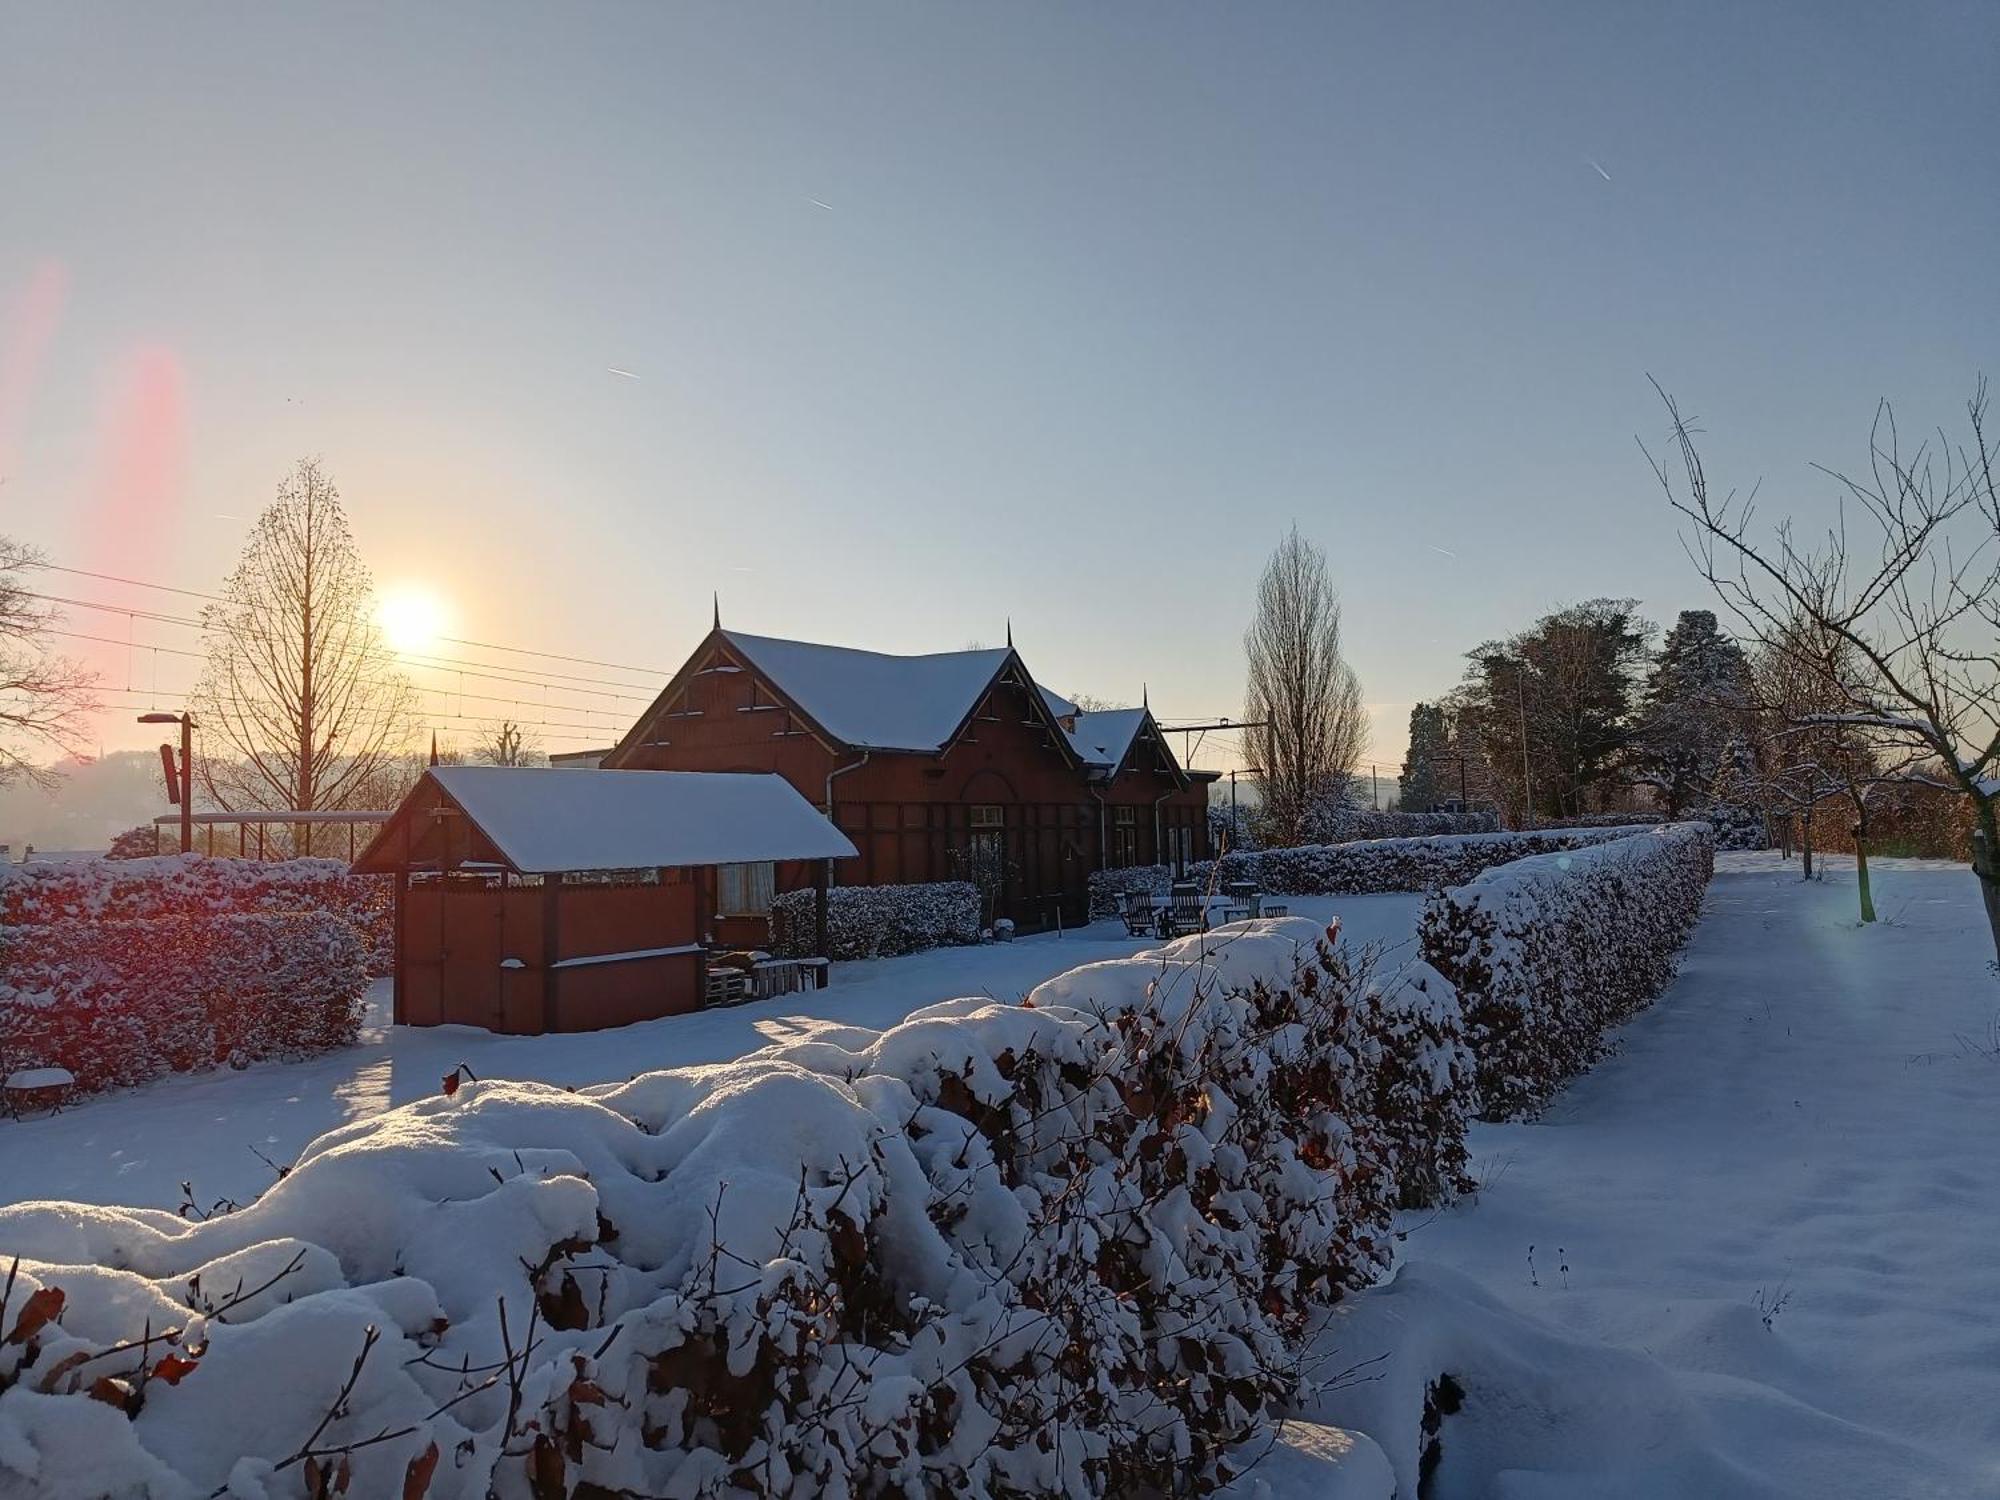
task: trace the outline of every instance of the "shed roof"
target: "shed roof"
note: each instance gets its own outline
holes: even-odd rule
[[[856,748],[935,752],[948,742],[1011,655],[1008,647],[904,656],[722,630],[719,634],[830,735]]]
[[[431,767],[425,774],[462,811],[517,873],[533,874],[853,857],[856,847],[785,780],[776,774],[597,770],[462,765]],[[354,868],[368,868],[376,847],[372,845]],[[423,793],[421,782],[406,808]]]

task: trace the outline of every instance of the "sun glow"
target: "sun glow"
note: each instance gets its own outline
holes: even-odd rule
[[[384,638],[391,649],[404,654],[424,653],[432,650],[449,623],[447,607],[436,592],[420,584],[402,584],[386,589],[377,603],[376,618]]]

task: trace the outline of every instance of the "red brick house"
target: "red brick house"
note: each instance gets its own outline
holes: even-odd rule
[[[970,878],[988,892],[991,911],[1026,927],[1084,920],[1087,875],[1108,865],[1191,861],[1208,855],[1207,793],[1215,775],[1180,767],[1147,708],[1086,712],[1037,684],[1014,647],[902,656],[752,635],[715,627],[635,725],[601,760],[606,769],[776,771],[821,809],[861,852],[834,873],[840,884],[891,884]],[[726,882],[725,914],[756,915],[773,892],[811,883],[807,869],[745,869]]]

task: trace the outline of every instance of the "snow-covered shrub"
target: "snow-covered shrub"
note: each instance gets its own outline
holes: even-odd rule
[[[367,981],[365,954],[353,928],[326,912],[170,917],[0,927],[0,1053],[10,1067],[61,1066],[85,1089],[139,1083],[167,1071],[187,1071],[270,1058],[297,1058],[354,1041]]]
[[[1757,806],[1738,803],[1716,803],[1704,809],[1697,815],[1706,819],[1713,830],[1717,850],[1760,850],[1768,847],[1768,834],[1763,810]]]
[[[1623,836],[1629,827],[1481,833],[1373,840],[1247,852],[1214,861],[1194,862],[1183,877],[1207,886],[1242,880],[1253,882],[1267,893],[1283,895],[1334,895],[1427,890],[1464,881],[1497,864]],[[1117,914],[1125,892],[1165,893],[1176,877],[1172,866],[1152,865],[1098,871],[1089,876],[1090,915],[1094,921]]]
[[[361,935],[372,975],[386,974],[393,963],[393,892],[389,877],[351,875],[345,862],[313,858],[268,862],[181,854],[140,858],[0,866],[0,926],[211,915],[324,911],[348,923]]]
[[[1648,811],[1615,811],[1572,815],[1543,820],[1540,824],[1541,828],[1556,829],[1652,826],[1663,824],[1667,820],[1661,813]]]
[[[153,857],[159,853],[157,831],[153,825],[147,824],[126,829],[115,836],[103,857],[112,860],[118,860]]]
[[[1312,843],[1342,843],[1351,841],[1490,832],[1498,830],[1497,815],[1489,811],[1383,811],[1346,804],[1334,804],[1310,817],[1304,830]]]
[[[153,1212],[39,1202],[0,1209],[0,1258],[21,1257],[0,1344],[0,1492],[279,1495],[344,1470],[349,1494],[519,1500],[611,1495],[1079,1495],[1202,1492],[1228,1476],[1230,1448],[1259,1434],[1299,1389],[1301,1353],[1327,1304],[1388,1266],[1401,1145],[1424,1119],[1463,1121],[1466,1060],[1447,1002],[1385,996],[1298,919],[1248,925],[1052,979],[1020,1006],[969,998],[934,1006],[883,1032],[838,1027],[719,1066],[680,1068],[576,1093],[539,1084],[480,1082],[331,1131],[255,1203],[201,1223]]]
[[[1559,1086],[1597,1059],[1605,1031],[1656,996],[1675,972],[1679,952],[1695,925],[1713,865],[1713,833],[1706,823],[1682,823],[1653,828],[1564,853],[1542,855],[1489,870],[1468,883],[1433,894],[1426,905],[1419,928],[1425,959],[1455,987],[1477,1063],[1482,1110],[1487,1118],[1514,1118],[1536,1111]]]
[[[880,886],[835,886],[828,893],[827,956],[836,959],[861,959],[901,955],[941,946],[977,943],[981,929],[981,895],[973,883],[956,881]],[[772,905],[773,946],[780,955],[803,956],[816,953],[815,891],[804,889],[780,894]]]

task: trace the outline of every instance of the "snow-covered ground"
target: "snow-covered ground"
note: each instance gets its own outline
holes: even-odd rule
[[[1158,946],[1155,939],[1130,939],[1116,921],[1061,934],[1040,934],[1005,944],[943,949],[898,958],[834,964],[828,988],[763,1003],[596,1032],[545,1037],[504,1037],[466,1027],[400,1028],[389,1025],[386,981],[370,991],[371,1010],[358,1046],[309,1061],[167,1078],[139,1089],[92,1098],[54,1116],[0,1124],[0,1204],[44,1198],[174,1209],[188,1179],[203,1206],[221,1197],[245,1201],[271,1183],[274,1174],[254,1153],[288,1164],[317,1135],[360,1117],[437,1092],[443,1075],[465,1062],[477,1077],[524,1079],[568,1085],[613,1081],[662,1067],[727,1060],[771,1042],[795,1040],[827,1025],[889,1026],[920,1006],[968,994],[1015,1000],[1043,981],[1078,965]],[[1354,943],[1379,943],[1407,955],[1421,897],[1401,894],[1343,898],[1337,903],[1346,931]],[[1336,910],[1333,898],[1289,898],[1292,914],[1326,921]]]
[[[1679,982],[1621,1033],[1621,1052],[1568,1089],[1535,1124],[1477,1127],[1471,1143],[1481,1194],[1443,1214],[1406,1216],[1405,1264],[1394,1282],[1348,1302],[1324,1345],[1333,1370],[1391,1355],[1307,1415],[1385,1437],[1415,1424],[1424,1379],[1448,1369],[1468,1388],[1464,1411],[1444,1422],[1435,1496],[1959,1497],[2000,1495],[2000,1065],[1994,1052],[2000,988],[1973,880],[1964,867],[1885,860],[1874,873],[1880,924],[1858,926],[1851,860],[1809,887],[1772,855],[1724,855]],[[1366,1447],[1338,1489],[1327,1464],[1294,1451],[1243,1488],[1296,1500],[1383,1493]]]
[[[1424,1382],[1447,1370],[1465,1387],[1465,1407],[1444,1422],[1435,1497],[2000,1496],[2000,991],[1972,878],[1962,867],[1884,860],[1876,869],[1877,925],[1857,925],[1850,862],[1810,886],[1772,855],[1725,855],[1679,981],[1619,1034],[1620,1050],[1530,1124],[1477,1127],[1471,1143],[1482,1192],[1447,1211],[1405,1216],[1404,1262],[1393,1282],[1344,1303],[1325,1339],[1326,1369],[1362,1368],[1303,1414],[1315,1423],[1241,1484],[1241,1493],[1295,1500],[1387,1500],[1390,1457],[1408,1469]],[[713,1061],[844,1021],[879,1027],[932,1000],[973,992],[1008,998],[1069,967],[1148,946],[1102,924],[1062,936],[836,967],[826,992],[591,1035],[534,1039],[371,1025],[362,1046],[310,1063],[173,1079],[0,1130],[0,1202],[42,1196],[172,1207],[187,1176],[202,1197],[252,1195],[270,1179],[250,1146],[282,1163],[318,1132],[432,1091],[459,1061],[480,1075],[591,1083],[679,1062]],[[1409,956],[1417,896],[1293,901],[1293,911],[1322,920],[1337,909],[1351,938]]]

